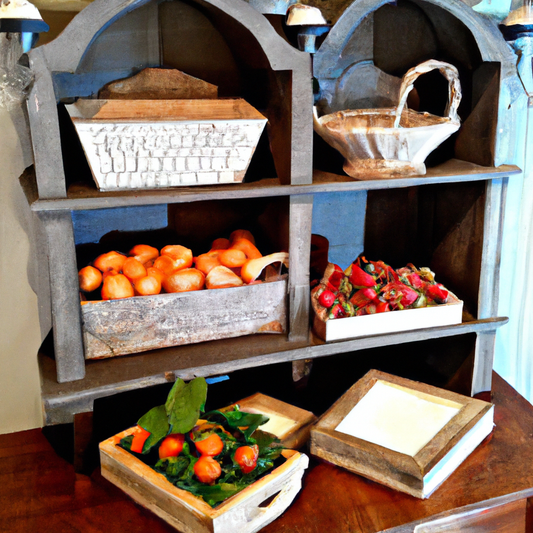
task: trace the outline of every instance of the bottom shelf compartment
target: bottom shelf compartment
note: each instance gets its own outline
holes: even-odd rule
[[[46,425],[72,422],[74,414],[92,411],[95,399],[112,396],[118,392],[129,391],[174,381],[176,376],[188,381],[196,376],[216,376],[256,367],[256,372],[267,374],[272,365],[294,361],[319,359],[329,367],[331,356],[345,357],[346,362],[340,368],[356,365],[359,369],[352,372],[340,372],[340,380],[347,379],[346,387],[371,368],[376,368],[380,358],[384,358],[381,370],[442,387],[462,365],[460,387],[454,391],[469,395],[474,382],[481,383],[481,390],[491,389],[485,382],[483,361],[475,361],[480,336],[488,337],[488,342],[493,342],[496,330],[507,322],[507,318],[492,318],[443,327],[384,335],[377,335],[330,343],[326,343],[311,334],[306,341],[289,341],[287,335],[254,335],[162,349],[135,355],[86,362],[86,377],[82,380],[58,384],[52,346],[38,354],[42,378],[42,399]],[[429,366],[442,366],[447,379],[427,377],[418,373],[421,367],[416,358],[435,360]],[[289,370],[284,377],[292,383],[292,375]],[[433,346],[430,351],[423,348],[424,343]],[[446,352],[446,356],[431,355]],[[323,373],[314,369],[312,373]],[[269,395],[268,390],[260,391]],[[276,397],[275,389],[271,395]]]

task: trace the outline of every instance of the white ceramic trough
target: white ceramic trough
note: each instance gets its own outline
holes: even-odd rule
[[[163,188],[185,186],[237,183],[242,182],[267,120],[262,114],[242,99],[141,100],[100,100],[80,99],[74,104],[66,106],[76,129],[98,188],[102,191]]]

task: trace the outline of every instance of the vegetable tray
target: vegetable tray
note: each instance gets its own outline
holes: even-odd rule
[[[450,292],[448,303],[437,306],[414,309],[407,309],[393,312],[341,318],[333,320],[323,320],[316,311],[316,302],[312,299],[314,313],[313,330],[319,337],[327,342],[367,336],[391,333],[458,324],[462,323],[463,302]]]
[[[285,462],[249,486],[214,508],[198,497],[171,484],[163,474],[158,473],[126,450],[117,445],[122,438],[132,433],[134,428],[130,428],[100,443],[100,454],[102,475],[125,492],[137,502],[150,510],[181,532],[186,533],[254,533],[274,520],[289,506],[301,487],[301,480],[309,461],[307,455],[291,450],[284,450],[283,454]]]

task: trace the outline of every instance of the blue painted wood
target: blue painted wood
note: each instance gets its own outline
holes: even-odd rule
[[[164,203],[163,205],[154,205],[134,207],[127,207],[89,211],[76,211],[72,212],[72,218],[74,233],[75,244],[97,243],[103,235],[115,230],[122,231],[140,231],[161,229],[167,227],[168,223],[168,216],[167,207]]]
[[[53,72],[52,77],[57,102],[65,99],[79,97],[91,97],[97,95],[98,91],[107,83],[120,79],[129,77],[139,72],[138,68],[125,69],[109,71],[100,71],[77,74],[66,72]]]
[[[344,269],[348,267],[351,263],[364,250],[364,232],[367,191],[351,191],[315,195],[313,210],[312,233],[326,237],[329,242],[329,260]]]

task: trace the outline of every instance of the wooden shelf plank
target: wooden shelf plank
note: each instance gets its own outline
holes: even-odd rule
[[[67,198],[41,200],[30,192],[36,189],[31,183],[34,178],[31,172],[26,172],[23,178],[23,185],[33,211],[68,210],[86,210],[119,207],[192,202],[206,200],[224,200],[324,193],[331,192],[401,188],[431,184],[486,180],[507,177],[521,172],[519,168],[513,165],[503,165],[499,167],[484,167],[463,161],[453,159],[436,167],[429,168],[426,175],[405,178],[394,178],[379,180],[358,181],[346,176],[315,170],[313,177],[313,183],[304,185],[282,185],[278,178],[265,179],[255,182],[230,185],[219,185],[188,187],[160,190],[101,192],[94,186],[84,185],[70,186]]]
[[[151,351],[140,354],[86,362],[86,377],[82,380],[57,384],[55,361],[42,353],[39,358],[42,372],[42,397],[46,425],[71,422],[75,413],[91,411],[94,400],[117,393],[172,381],[177,376],[187,380],[197,376],[210,376],[228,373],[242,369],[296,360],[316,358],[371,348],[459,335],[493,331],[508,322],[507,318],[500,317],[467,322],[458,325],[409,331],[384,335],[377,335],[331,343],[326,343],[310,334],[308,340],[290,343],[285,335],[255,335]]]

